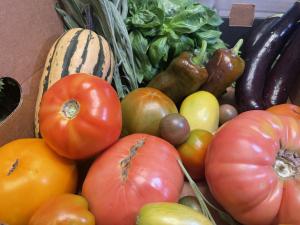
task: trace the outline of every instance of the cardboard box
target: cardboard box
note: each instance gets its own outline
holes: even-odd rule
[[[34,116],[35,102],[38,90],[39,83],[45,60],[49,50],[54,41],[63,33],[63,26],[59,18],[54,9],[55,0],[0,0],[0,25],[1,29],[0,36],[0,50],[1,54],[0,59],[0,77],[10,77],[16,80],[21,85],[21,100],[19,105],[10,116],[0,123],[0,146],[10,141],[18,138],[33,137]]]

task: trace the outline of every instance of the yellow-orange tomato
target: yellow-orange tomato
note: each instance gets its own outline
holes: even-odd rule
[[[28,225],[57,225],[61,224],[61,225],[65,224],[76,225],[95,225],[95,219],[92,213],[88,211],[88,204],[87,200],[83,197],[78,195],[72,194],[63,194],[52,198],[44,203],[34,214],[31,218]]]
[[[192,130],[187,141],[178,147],[178,150],[182,161],[187,170],[193,179],[197,180],[204,179],[204,173],[205,155],[208,147],[213,137],[213,136],[209,131],[198,129]]]
[[[287,104],[282,104],[273,106],[267,109],[267,111],[272,112],[274,114],[278,115],[294,117],[296,119],[300,120],[300,107],[296,105],[292,104],[285,103]]]
[[[11,142],[0,148],[0,217],[1,221],[10,225],[27,225],[30,218],[40,205],[52,197],[64,193],[70,193],[75,192],[77,180],[77,172],[75,162],[60,157],[49,148],[42,139],[20,139]]]

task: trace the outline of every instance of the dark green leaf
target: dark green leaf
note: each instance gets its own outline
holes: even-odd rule
[[[85,22],[82,15],[83,11],[82,6],[78,1],[74,0],[61,0],[64,9],[68,14],[68,15],[72,17],[76,22],[79,26],[84,27],[86,23],[86,20]]]
[[[170,47],[167,42],[168,38],[166,37],[161,37],[159,38],[150,44],[149,51],[149,55],[148,53],[151,63],[157,68],[160,61],[161,60],[167,57],[169,50]]]
[[[66,27],[69,29],[76,28],[80,27],[72,17],[70,16],[62,9],[61,8],[58,3],[55,5],[55,9],[57,12],[62,18]]]
[[[174,57],[178,56],[181,52],[186,51],[191,51],[195,48],[194,41],[194,40],[190,38],[185,36],[181,36],[179,40],[177,41],[172,42],[171,46],[172,50],[173,56]]]

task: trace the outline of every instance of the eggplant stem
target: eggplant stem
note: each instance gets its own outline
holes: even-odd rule
[[[201,47],[199,54],[198,54],[192,58],[192,62],[196,65],[202,65],[204,64],[205,54],[206,56],[207,42],[204,40],[202,40]]]
[[[238,55],[240,49],[243,43],[243,39],[240,39],[231,50],[232,52],[232,54],[237,55]]]

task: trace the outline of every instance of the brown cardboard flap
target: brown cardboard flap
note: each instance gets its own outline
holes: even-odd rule
[[[245,4],[233,4],[230,12],[229,19],[229,26],[252,27],[253,22],[255,17],[255,5],[253,4],[249,4],[243,3]]]
[[[17,80],[21,86],[22,92],[21,98],[21,103],[12,115],[0,124],[0,145],[17,138],[28,137],[33,137],[33,122],[35,102],[41,73],[49,50],[54,41],[63,33],[63,26],[54,9],[55,0],[0,0],[0,25],[1,29],[0,36],[0,77],[8,76]]]

